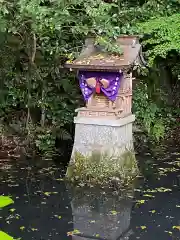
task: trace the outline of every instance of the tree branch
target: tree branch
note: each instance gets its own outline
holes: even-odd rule
[[[33,33],[33,47],[32,52],[31,63],[34,64],[36,53],[37,41],[35,33]]]

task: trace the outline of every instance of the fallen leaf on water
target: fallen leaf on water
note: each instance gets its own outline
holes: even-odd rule
[[[53,194],[58,194],[58,192],[44,192],[44,195],[49,196]]]
[[[117,215],[117,211],[111,211],[109,212],[113,215]]]
[[[73,235],[80,234],[80,231],[77,229],[72,230],[74,231],[68,232],[67,231],[67,236],[72,236]]]
[[[14,209],[10,209],[10,212],[13,212],[17,209],[12,208]]]
[[[21,230],[23,231],[25,228],[24,226],[21,226],[20,229]]]
[[[137,200],[137,204],[144,204],[146,200]]]
[[[143,192],[152,193],[157,193],[157,190],[153,189],[148,189],[145,191]]]
[[[145,197],[155,198],[155,196],[147,194],[142,195]]]
[[[172,190],[172,189],[161,187],[160,188],[156,188],[158,192],[171,192]]]
[[[150,193],[155,193],[159,192],[162,193],[167,192],[171,192],[172,190],[172,189],[161,187],[153,189],[148,189],[145,191],[143,192]]]
[[[37,231],[39,230],[35,228],[31,228],[32,231]]]
[[[143,230],[147,228],[146,226],[141,226],[139,227]]]
[[[134,189],[135,192],[141,192],[141,190],[139,189]]]
[[[63,217],[56,215],[54,215],[56,218],[61,219]]]
[[[172,232],[170,231],[165,231],[165,232],[170,234],[171,236],[172,234]]]
[[[60,178],[56,179],[56,181],[64,181],[64,179],[63,178]]]
[[[156,210],[152,210],[148,212],[155,213],[156,211]]]
[[[44,192],[44,195],[49,196],[50,196],[51,193],[49,192]]]
[[[180,226],[173,226],[173,229],[178,229],[180,232]]]

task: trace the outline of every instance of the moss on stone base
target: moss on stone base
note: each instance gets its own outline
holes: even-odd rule
[[[74,182],[92,183],[99,184],[103,184],[107,183],[112,182],[128,183],[137,176],[139,172],[134,152],[126,151],[126,152],[117,156],[110,156],[107,154],[102,154],[98,152],[93,152],[91,156],[83,156],[80,152],[75,152],[73,162],[73,164],[70,164],[67,170],[66,176],[67,180]]]

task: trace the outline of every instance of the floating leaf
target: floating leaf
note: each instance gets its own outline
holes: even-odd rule
[[[50,196],[51,193],[49,192],[44,192],[44,195],[49,196]]]
[[[72,236],[73,235],[80,234],[80,231],[77,229],[73,229],[75,230],[71,232],[67,232],[67,236]]]
[[[20,229],[21,230],[23,231],[25,228],[24,226],[21,226]]]
[[[117,215],[117,211],[113,210],[115,211],[111,211],[109,212],[113,215]]]
[[[4,196],[0,196],[0,208],[2,208],[9,205],[14,203],[14,202],[10,197]]]
[[[180,232],[180,226],[173,226],[173,229],[178,229]]]
[[[63,217],[56,215],[54,215],[56,218],[61,219]]]
[[[137,200],[137,204],[144,204],[146,200]]]
[[[161,192],[161,193],[166,192],[171,192],[172,190],[172,189],[161,187],[154,189],[148,189],[144,192],[148,193],[152,193]]]
[[[14,209],[10,209],[10,212],[13,212],[17,209],[12,208]]]
[[[142,195],[145,197],[147,197],[154,198],[155,196],[147,194]]]
[[[62,178],[57,178],[56,181],[64,181],[64,179]]]
[[[143,230],[147,228],[146,226],[141,226],[139,227]]]
[[[172,234],[172,232],[170,231],[165,231],[165,232],[170,234],[171,236]]]
[[[32,231],[37,231],[39,230],[35,228],[31,228]]]
[[[171,192],[172,190],[172,189],[161,187],[160,188],[156,188],[158,192]]]
[[[139,189],[134,189],[135,192],[141,192],[141,190]]]

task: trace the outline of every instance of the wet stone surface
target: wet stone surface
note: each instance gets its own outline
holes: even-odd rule
[[[154,158],[148,151],[138,157],[140,167],[144,180],[140,180],[139,183],[124,190],[102,189],[90,187],[74,188],[67,185],[62,179],[65,171],[56,166],[38,168],[24,162],[10,161],[4,158],[0,159],[0,194],[12,196],[15,203],[1,210],[0,211],[0,229],[17,239],[28,240],[62,240],[71,239],[78,240],[99,239],[120,240],[131,239],[150,240],[154,239],[167,240],[171,239],[176,240],[180,240],[180,148],[170,146],[168,150],[164,150],[163,154]]]

